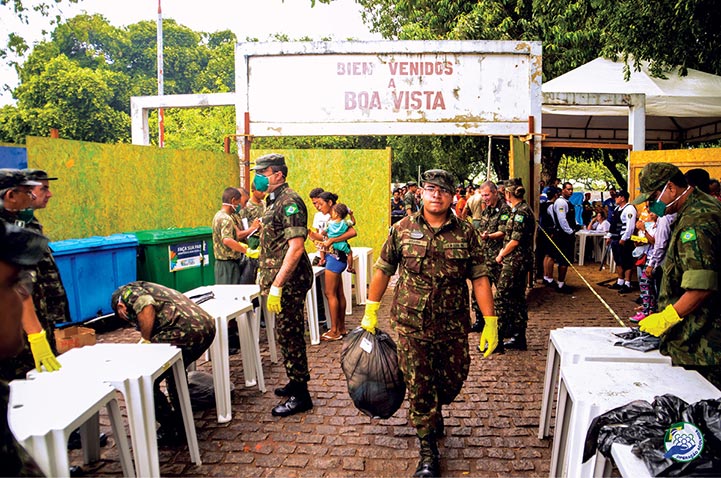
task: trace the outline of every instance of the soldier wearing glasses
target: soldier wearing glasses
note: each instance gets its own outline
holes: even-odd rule
[[[398,334],[399,363],[406,383],[410,405],[410,420],[416,429],[420,444],[420,460],[413,477],[441,476],[437,440],[444,435],[442,406],[451,404],[460,391],[469,371],[470,359],[468,344],[470,321],[467,279],[471,280],[477,301],[487,321],[479,342],[489,356],[497,345],[497,319],[493,312],[493,302],[488,270],[477,234],[471,224],[458,218],[450,211],[455,181],[451,174],[443,170],[429,170],[423,174],[422,205],[419,211],[404,218],[392,226],[375,267],[361,327],[374,334],[381,299],[397,269],[399,274],[391,310],[391,322]]]
[[[55,324],[70,321],[69,306],[66,293],[60,277],[60,273],[51,251],[48,247],[36,269],[35,282],[32,296],[36,315],[41,326],[45,332],[52,351],[56,351],[54,335]],[[20,216],[24,223],[26,228],[43,234],[43,227],[34,214],[36,210],[46,208],[53,195],[50,186],[50,181],[54,181],[59,178],[49,176],[44,170],[27,169],[22,171],[28,180],[39,183],[31,189],[33,197],[29,208],[21,212]],[[28,343],[25,350],[14,359],[13,371],[6,369],[8,374],[14,373],[15,378],[24,378],[27,372],[37,366]]]
[[[10,380],[23,375],[34,366],[40,371],[54,371],[59,369],[60,365],[56,358],[54,338],[52,333],[47,333],[37,314],[33,298],[42,291],[38,287],[32,296],[24,297],[23,314],[22,322],[27,338],[26,350],[23,357],[16,360],[3,360],[0,364],[0,375],[5,379]],[[31,207],[33,202],[37,197],[31,189],[37,186],[42,186],[41,182],[29,178],[24,172],[14,169],[0,169],[0,221],[25,229],[33,215],[26,217],[22,214]],[[37,282],[38,270],[36,266],[33,270],[33,283]]]

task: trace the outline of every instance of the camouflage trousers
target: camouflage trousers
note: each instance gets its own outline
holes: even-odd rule
[[[192,321],[193,326],[185,330],[181,327],[162,330],[151,337],[151,343],[161,343],[174,345],[181,350],[183,362],[185,368],[197,360],[210,346],[215,338],[216,330],[214,321],[206,320]],[[171,368],[166,371],[155,381],[154,390],[156,421],[166,427],[182,429],[183,425],[179,397],[177,393],[177,385]],[[161,384],[165,380],[168,397],[161,390]]]
[[[470,360],[468,338],[465,334],[443,340],[423,340],[399,334],[398,341],[399,365],[404,376],[410,406],[409,417],[419,436],[424,436],[436,430],[436,425],[441,419],[441,406],[451,404],[460,392],[469,372]]]
[[[292,381],[305,383],[310,380],[310,376],[306,352],[304,312],[304,304],[306,292],[301,290],[294,290],[286,286],[281,297],[282,310],[275,316],[277,335],[287,376]]]
[[[499,325],[499,341],[516,334],[521,334],[525,333],[528,321],[528,309],[525,295],[527,274],[531,265],[521,261],[504,261],[498,281],[494,302],[495,312],[498,317]]]

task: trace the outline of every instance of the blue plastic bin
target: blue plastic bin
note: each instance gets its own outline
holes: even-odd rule
[[[137,276],[137,238],[131,234],[117,234],[104,237],[94,237],[51,242],[50,246],[59,269],[60,275],[68,297],[71,319],[73,323],[83,322],[96,317],[112,313],[110,302],[110,296],[115,289],[129,282],[135,281]]]

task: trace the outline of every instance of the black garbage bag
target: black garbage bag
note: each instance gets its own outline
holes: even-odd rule
[[[215,406],[215,395],[213,378],[211,374],[200,371],[192,371],[188,373],[188,389],[192,408],[195,410],[204,410]]]
[[[622,346],[631,349],[646,352],[659,349],[661,339],[645,332],[641,332],[638,328],[632,328],[627,332],[613,334],[623,340],[614,343],[615,346]]]
[[[606,457],[611,457],[611,447],[613,443],[632,445],[632,453],[642,459],[653,476],[721,476],[721,400],[703,400],[690,405],[674,395],[667,394],[655,398],[652,403],[639,400],[609,411],[593,420],[586,435],[583,458],[584,462],[594,456],[597,449]],[[674,461],[666,456],[665,443],[666,434],[671,426],[681,422],[688,422],[698,427],[704,437],[704,446],[700,455],[691,461],[685,462]]]
[[[390,336],[379,329],[373,335],[359,327],[349,333],[344,340],[341,356],[341,366],[347,380],[349,394],[357,408],[367,415],[376,418],[388,419],[400,408],[405,396],[405,384],[398,363],[397,350],[396,345]]]

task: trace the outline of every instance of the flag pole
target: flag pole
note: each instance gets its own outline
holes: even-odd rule
[[[163,77],[163,32],[162,17],[161,0],[158,0],[157,38],[157,71],[158,93],[159,96],[163,96],[164,92]],[[161,106],[158,111],[158,122],[159,130],[158,147],[164,147],[164,110]]]

